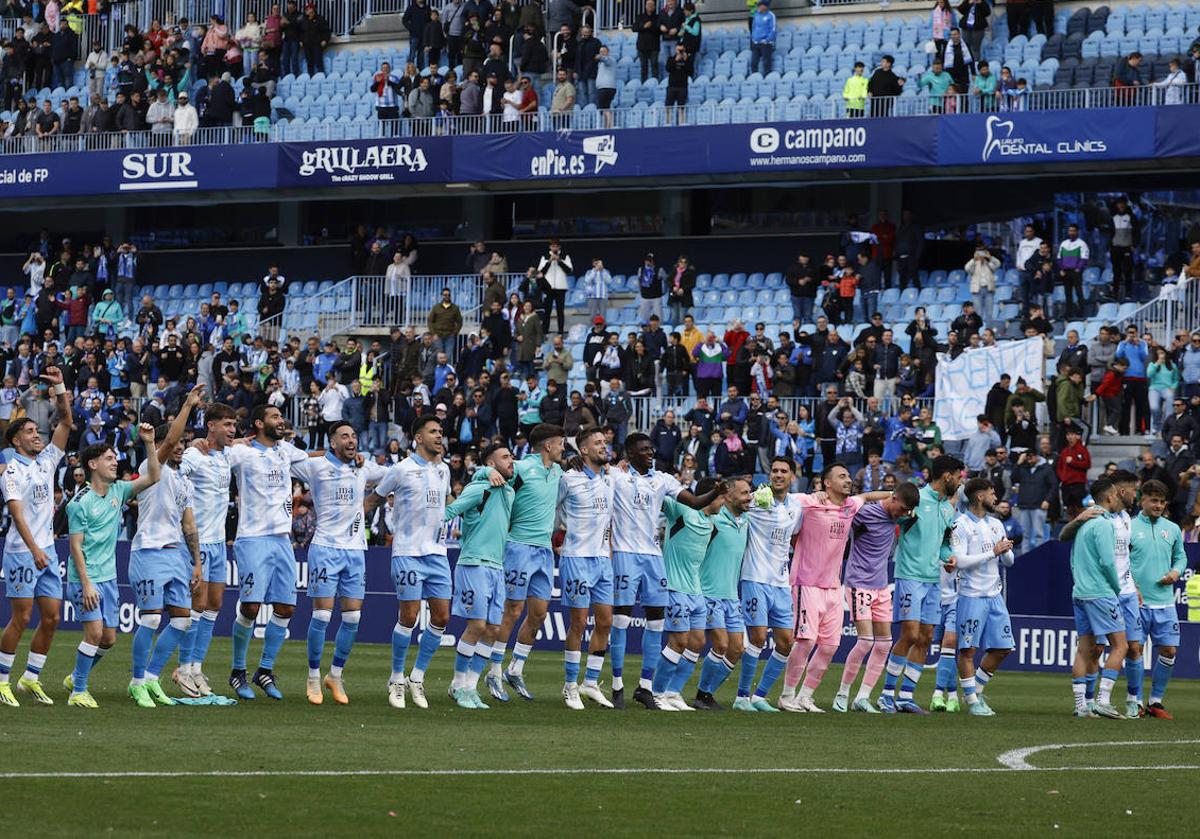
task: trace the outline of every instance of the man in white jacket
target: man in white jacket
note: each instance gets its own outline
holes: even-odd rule
[[[976,303],[977,310],[986,323],[994,318],[993,299],[996,286],[996,271],[1000,266],[1000,261],[992,255],[986,247],[978,246],[970,262],[966,263],[964,269],[970,281],[970,292]]]
[[[189,97],[186,92],[180,92],[177,97],[177,104],[174,114],[174,129],[177,145],[189,145],[192,137],[198,126],[198,114],[195,107],[190,104]]]
[[[570,256],[562,252],[558,239],[550,239],[548,255],[542,257],[538,266],[538,271],[543,274],[551,289],[546,308],[546,319],[548,328],[550,311],[557,306],[557,323],[559,335],[564,333],[564,314],[565,300],[568,288],[568,275],[574,270]]]

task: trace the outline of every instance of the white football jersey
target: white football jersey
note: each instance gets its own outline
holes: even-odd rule
[[[204,454],[197,449],[189,447],[184,453],[178,473],[191,482],[193,489],[193,510],[202,544],[225,543],[231,480],[230,464],[226,450],[214,451]]]
[[[363,550],[367,547],[363,515],[363,502],[367,485],[380,483],[389,472],[386,468],[368,460],[360,467],[342,462],[328,451],[324,457],[307,459],[292,465],[292,474],[309,485],[317,517],[317,525],[311,543],[332,548]]]
[[[614,495],[611,544],[614,551],[661,556],[661,545],[658,537],[659,523],[663,499],[667,497],[675,498],[685,489],[674,476],[653,469],[643,476],[631,468],[626,472],[618,471],[614,476]]]
[[[446,555],[446,547],[441,538],[446,504],[450,489],[449,467],[441,462],[429,462],[414,453],[388,469],[387,474],[375,489],[375,493],[384,498],[394,494],[394,502],[389,515],[389,524],[392,534],[392,556],[409,556]]]
[[[560,523],[567,530],[560,548],[560,556],[585,557],[609,557],[611,553],[611,527],[613,507],[614,479],[612,472],[600,474],[583,471],[569,470],[562,475],[558,489],[557,512]]]
[[[291,470],[292,464],[308,459],[309,455],[284,440],[269,448],[253,441],[247,445],[237,445],[226,448],[226,454],[238,484],[239,520],[237,538],[273,535],[290,535],[292,524],[292,499]]]
[[[1130,562],[1131,518],[1125,510],[1108,516],[1112,523],[1114,531],[1114,560],[1120,583],[1120,595],[1137,595],[1137,588],[1132,576]]]
[[[138,516],[137,530],[131,544],[131,550],[155,549],[183,545],[182,520],[184,510],[193,506],[193,488],[189,480],[167,465],[162,465],[160,480],[137,496]]]
[[[951,537],[952,550],[958,562],[957,579],[957,593],[964,596],[977,597],[988,597],[1002,594],[1002,584],[999,569],[1001,563],[1007,566],[1013,565],[1014,555],[1011,550],[1000,556],[995,555],[994,548],[1006,536],[1002,523],[991,515],[978,520],[971,513],[963,513],[956,518]]]
[[[772,500],[772,507],[765,509],[753,503],[746,515],[748,522],[747,546],[742,565],[741,579],[773,586],[790,588],[790,567],[791,539],[801,526],[803,510],[799,493],[789,493],[783,502]]]
[[[54,542],[53,526],[54,506],[54,479],[56,468],[65,453],[51,442],[33,460],[16,453],[3,473],[3,493],[5,501],[22,501],[24,518],[37,546],[52,553]],[[14,525],[9,526],[4,550],[28,553],[29,548]]]

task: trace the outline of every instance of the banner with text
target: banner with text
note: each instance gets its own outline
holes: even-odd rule
[[[306,144],[287,143],[280,146],[278,184],[281,188],[353,185],[402,185],[408,183],[443,183],[452,180],[451,159],[451,137],[419,138],[406,137],[397,139],[355,140]]]
[[[1155,107],[1130,107],[1115,109],[1092,109],[1068,111],[1008,112],[1001,114],[960,115],[941,119],[938,125],[938,161],[940,165],[985,164],[1030,164],[1153,158],[1155,154],[1155,137],[1151,129],[1155,120]]]
[[[943,439],[954,440],[964,439],[977,430],[977,417],[984,412],[988,392],[1004,373],[1009,373],[1014,384],[1022,377],[1029,386],[1040,390],[1042,385],[1043,343],[1038,337],[1024,340],[1005,342],[995,346],[966,350],[956,359],[951,359],[945,354],[939,354],[936,372],[934,418],[941,430]]]

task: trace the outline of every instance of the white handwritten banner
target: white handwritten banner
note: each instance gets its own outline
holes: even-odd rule
[[[1004,373],[1009,373],[1014,384],[1023,377],[1028,385],[1038,390],[1042,389],[1043,344],[1041,338],[1029,338],[1024,340],[1003,342],[994,346],[967,350],[952,361],[946,354],[939,354],[936,372],[936,394],[934,418],[940,428],[944,439],[961,440],[977,430],[977,417],[984,413],[988,392]]]

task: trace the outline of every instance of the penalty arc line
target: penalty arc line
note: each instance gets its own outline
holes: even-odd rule
[[[1063,744],[1049,744],[1010,750],[999,755],[997,759],[1006,769],[1014,771],[1046,771],[1050,767],[1037,767],[1028,763],[1026,759],[1033,755],[1045,751],[1098,747],[1130,747],[1143,746],[1200,744],[1200,739],[1179,739],[1172,740],[1105,741]],[[1149,767],[1145,768],[1181,768],[1179,767]],[[1105,767],[1094,767],[1100,769]]]
[[[1070,772],[1200,770],[1200,764],[1175,765],[1101,766],[1072,766],[1013,768],[1008,766],[952,768],[940,767],[892,768],[810,767],[750,768],[584,768],[398,770],[298,770],[178,771],[50,772],[0,772],[1,780],[44,779],[110,779],[222,777],[226,778],[307,778],[407,777],[520,776],[633,775],[769,774],[773,775],[820,774],[908,775],[932,774],[1001,774],[1021,771]]]

